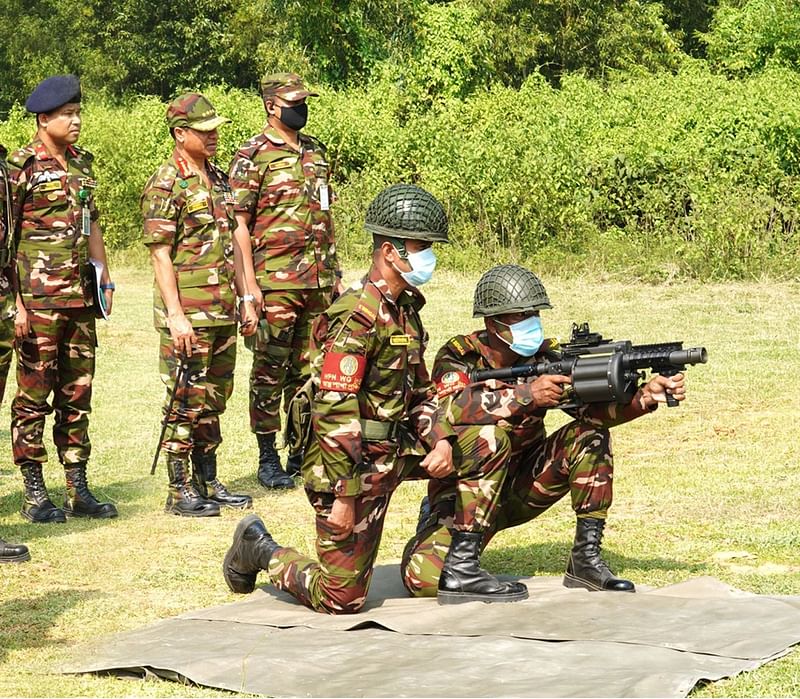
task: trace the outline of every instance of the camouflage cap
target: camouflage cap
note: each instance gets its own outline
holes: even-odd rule
[[[277,96],[287,101],[291,102],[303,99],[310,96],[319,97],[318,93],[309,91],[305,86],[300,76],[294,73],[277,73],[265,75],[261,80],[260,86],[263,99],[273,96]]]
[[[212,104],[204,95],[197,93],[186,93],[176,98],[169,104],[166,115],[167,124],[169,128],[182,127],[206,132],[216,129],[224,123],[231,123],[230,119],[218,115]]]

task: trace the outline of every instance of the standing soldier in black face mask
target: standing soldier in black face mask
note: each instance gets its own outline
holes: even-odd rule
[[[306,123],[308,110],[305,98],[318,95],[306,89],[299,76],[291,73],[266,75],[260,83],[267,117],[265,129],[241,146],[230,165],[230,184],[234,194],[237,226],[234,235],[243,256],[247,300],[253,300],[261,317],[258,331],[247,343],[254,353],[250,383],[250,421],[259,443],[259,481],[265,488],[293,488],[294,480],[282,469],[275,445],[275,436],[280,427],[280,408],[282,392],[286,405],[301,384],[301,356],[308,342],[311,321],[328,307],[341,274],[336,256],[330,207],[332,199],[325,148],[319,141],[301,132]],[[289,456],[287,471],[292,475],[299,473],[302,454]]]

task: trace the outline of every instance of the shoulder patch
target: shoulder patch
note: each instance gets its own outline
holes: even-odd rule
[[[234,157],[234,159],[240,156],[245,157],[252,160],[256,153],[265,147],[269,142],[264,134],[260,133],[250,139],[241,146]]]
[[[8,159],[10,163],[18,168],[23,168],[28,160],[35,155],[34,149],[28,146],[18,149],[11,153]]]
[[[348,393],[356,393],[360,388],[365,373],[366,363],[366,357],[359,355],[331,352],[326,352],[320,376],[320,388],[324,390]]]
[[[472,348],[468,340],[467,336],[459,335],[450,339],[446,344],[453,349],[458,356],[465,356]]]
[[[470,384],[469,378],[467,374],[460,371],[449,371],[444,374],[435,381],[437,390],[437,394],[440,399],[457,392],[461,390]]]

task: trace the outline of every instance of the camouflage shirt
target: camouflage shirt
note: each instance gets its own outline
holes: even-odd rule
[[[183,158],[174,154],[164,162],[147,182],[140,200],[144,220],[143,241],[145,245],[164,244],[171,246],[171,255],[183,312],[194,327],[218,326],[234,323],[236,319],[232,231],[235,224],[233,209],[233,196],[224,172],[207,161],[208,176],[212,185],[210,191],[202,178],[192,172]],[[157,285],[154,290],[154,319],[156,327],[167,327],[166,309]]]
[[[333,286],[338,265],[335,249],[333,223],[329,208],[333,197],[329,182],[329,169],[323,144],[304,134],[299,134],[300,152],[294,149],[284,141],[275,129],[268,127],[264,131],[246,142],[233,158],[230,168],[230,182],[236,199],[235,212],[249,214],[255,272],[261,288],[271,290],[321,288]]]
[[[349,288],[314,323],[310,345],[312,376],[318,388],[312,407],[312,428],[315,435],[305,462],[314,464],[311,478],[305,472],[306,486],[317,492],[333,492],[341,496],[356,495],[366,491],[378,492],[381,479],[394,484],[397,457],[412,454],[425,454],[441,439],[455,435],[439,409],[435,389],[422,357],[428,340],[418,313],[425,299],[418,291],[409,289],[395,299],[378,273],[373,269],[367,277]],[[399,431],[387,439],[367,439],[361,430],[365,420],[381,423]]]
[[[451,425],[467,425],[496,424],[506,429],[512,443],[512,458],[538,445],[545,439],[544,417],[548,409],[535,409],[532,385],[536,377],[522,378],[513,383],[492,379],[477,383],[471,383],[469,377],[473,371],[503,367],[498,353],[489,346],[487,330],[480,330],[466,336],[457,336],[449,340],[439,351],[434,361],[433,376],[439,399]],[[641,408],[637,394],[629,405],[605,404],[591,404],[566,411],[575,418],[604,428],[623,423],[650,412]],[[547,338],[535,356],[521,359],[519,365],[558,360],[561,356],[557,340]]]
[[[90,286],[82,283],[88,258],[88,223],[98,219],[93,193],[96,185],[93,175],[91,154],[73,145],[67,147],[65,156],[67,164],[66,171],[47,150],[38,137],[29,145],[14,152],[8,159],[14,210],[18,211],[19,201],[23,202],[17,257],[17,267],[20,293],[27,308],[36,309],[85,307],[92,304]],[[79,194],[82,190],[87,199],[82,203]],[[88,214],[88,220],[84,222],[84,213]]]
[[[6,161],[7,150],[0,144],[0,245],[5,247],[9,241],[5,237],[13,235],[13,223],[11,220],[10,184],[8,178],[8,173]],[[7,269],[0,269],[0,301],[9,296],[12,292],[12,288]],[[5,319],[0,315],[0,320]]]

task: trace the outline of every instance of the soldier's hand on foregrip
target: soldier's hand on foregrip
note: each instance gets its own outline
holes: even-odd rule
[[[17,310],[14,322],[15,338],[23,338],[30,335],[31,327],[29,317],[26,309],[22,306],[17,306]]]
[[[332,532],[331,538],[338,541],[347,538],[351,533],[355,525],[355,501],[354,497],[335,497],[330,513],[327,519],[327,523]]]
[[[192,357],[192,346],[197,343],[197,339],[190,322],[183,314],[169,317],[169,326],[174,348],[178,354],[182,354],[188,357]]]
[[[452,458],[452,447],[449,441],[445,440],[439,440],[431,451],[425,457],[420,464],[433,478],[443,478],[451,474],[454,470]]]
[[[682,401],[686,398],[685,377],[680,373],[673,376],[667,377],[660,375],[653,376],[642,388],[641,404],[644,409],[652,408],[659,403],[667,403],[667,393],[669,393],[675,401]]]
[[[558,406],[562,398],[565,386],[571,383],[570,377],[557,374],[546,374],[539,377],[531,383],[531,391],[533,398],[535,408],[546,408]]]

